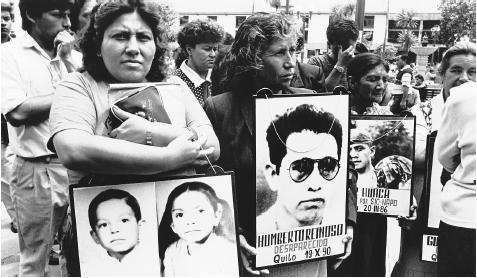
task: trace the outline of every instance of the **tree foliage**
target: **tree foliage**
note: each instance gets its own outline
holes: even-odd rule
[[[342,5],[336,5],[332,7],[330,18],[331,16],[331,21],[341,18],[347,19],[354,20],[356,10],[356,6],[353,2],[348,4]]]
[[[401,50],[407,53],[411,47],[417,43],[418,39],[414,33],[410,30],[402,30],[398,35],[397,41],[401,44],[400,47]]]
[[[390,44],[387,44],[383,52],[383,44],[382,44],[380,45],[379,45],[375,48],[374,53],[379,55],[383,58],[388,62],[394,61],[397,55],[397,48],[394,46]]]
[[[402,10],[398,15],[396,21],[397,28],[398,27],[400,27],[404,29],[413,29],[417,28],[418,21],[414,20],[416,14],[414,11],[410,10]]]
[[[414,20],[415,16],[415,12],[410,10],[402,10],[398,15],[396,21],[396,26],[404,29],[398,35],[398,41],[401,45],[400,47],[403,52],[409,52],[410,47],[417,43],[418,40],[416,36],[411,30],[417,28],[417,24],[418,24],[416,20]]]
[[[451,46],[461,39],[463,37],[468,36],[471,41],[475,41],[476,35],[476,0],[443,0],[440,7],[442,19],[440,23],[440,40],[447,45]]]
[[[281,7],[281,0],[268,0],[269,5],[274,8],[276,9],[277,12],[278,10],[278,8]]]
[[[412,160],[413,148],[413,142],[412,137],[409,131],[405,126],[401,124],[396,127],[397,123],[396,121],[377,121],[375,125],[370,126],[368,131],[372,137],[376,140],[374,143],[376,149],[374,157],[372,163],[374,165],[378,162],[385,157],[392,155],[398,155],[403,156]]]
[[[155,12],[159,17],[160,21],[159,22],[159,26],[165,30],[167,38],[168,41],[175,40],[175,35],[173,31],[172,30],[173,25],[177,18],[177,15],[173,9],[169,7],[166,3],[162,3],[154,1],[149,1],[148,3],[153,6],[153,8]]]

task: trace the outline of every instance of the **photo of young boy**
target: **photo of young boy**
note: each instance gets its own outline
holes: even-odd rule
[[[94,190],[96,194],[88,194],[91,200],[86,208],[89,232],[89,239],[82,244],[83,239],[86,240],[82,231],[78,231],[78,240],[81,274],[82,276],[99,275],[122,275],[146,276],[153,275],[160,275],[160,262],[157,252],[157,236],[153,236],[157,228],[151,231],[151,227],[156,227],[155,217],[143,215],[147,210],[142,208],[138,199],[129,190],[131,185],[124,185],[119,188],[104,187],[99,192],[92,187],[88,190]],[[75,203],[77,222],[83,217],[84,210],[78,210],[78,206],[87,206],[82,204]],[[143,228],[150,229],[149,237],[146,241]],[[91,242],[95,244],[95,248],[86,248]],[[154,190],[151,182],[147,191]],[[153,206],[148,206],[149,210],[155,211]],[[79,229],[86,230],[83,223]],[[95,250],[93,258],[90,251]],[[136,196],[145,196],[144,192]],[[75,198],[82,194],[75,193]],[[153,200],[148,200],[149,205]],[[86,187],[81,191],[87,191]],[[156,249],[150,248],[155,245]]]
[[[222,194],[217,193],[211,185],[217,184],[203,179],[201,180],[181,180],[178,185],[172,185],[166,180],[167,186],[159,183],[158,188],[163,193],[157,196],[164,196],[165,191],[169,192],[166,203],[157,206],[165,207],[159,227],[159,253],[163,263],[163,274],[168,277],[173,276],[238,276],[238,260],[233,210]],[[220,177],[208,177],[216,180]],[[222,176],[229,179],[230,184],[230,176]],[[228,200],[234,200],[229,196]]]

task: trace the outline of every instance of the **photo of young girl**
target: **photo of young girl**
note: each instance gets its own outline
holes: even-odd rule
[[[173,188],[168,197],[159,227],[159,254],[163,264],[163,276],[239,276],[236,237],[233,212],[227,201],[218,197],[214,188],[202,181],[194,180],[184,182]]]

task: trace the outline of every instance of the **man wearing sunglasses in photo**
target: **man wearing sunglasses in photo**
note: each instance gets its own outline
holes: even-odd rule
[[[294,229],[294,228],[321,224],[323,220],[323,213],[326,207],[330,191],[338,181],[334,179],[340,170],[340,157],[342,141],[342,126],[333,114],[324,111],[308,104],[303,104],[294,108],[290,108],[282,115],[276,118],[267,129],[267,140],[270,152],[270,159],[271,163],[265,166],[265,176],[271,190],[276,191],[277,197],[275,204],[257,218],[257,233]],[[310,150],[303,150],[310,147]],[[286,142],[286,147],[282,142]]]

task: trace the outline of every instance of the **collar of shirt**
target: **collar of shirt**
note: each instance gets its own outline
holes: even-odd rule
[[[205,81],[211,82],[210,77],[211,73],[211,69],[208,70],[208,73],[205,80],[198,75],[195,71],[188,66],[186,62],[189,60],[185,59],[187,60],[183,61],[180,67],[180,68],[185,75],[193,82],[195,87],[199,87]]]
[[[51,61],[60,61],[60,59],[58,55],[57,55],[52,59],[46,52],[30,34],[26,32],[22,32],[18,39],[23,47],[26,48],[33,48],[46,58]]]

